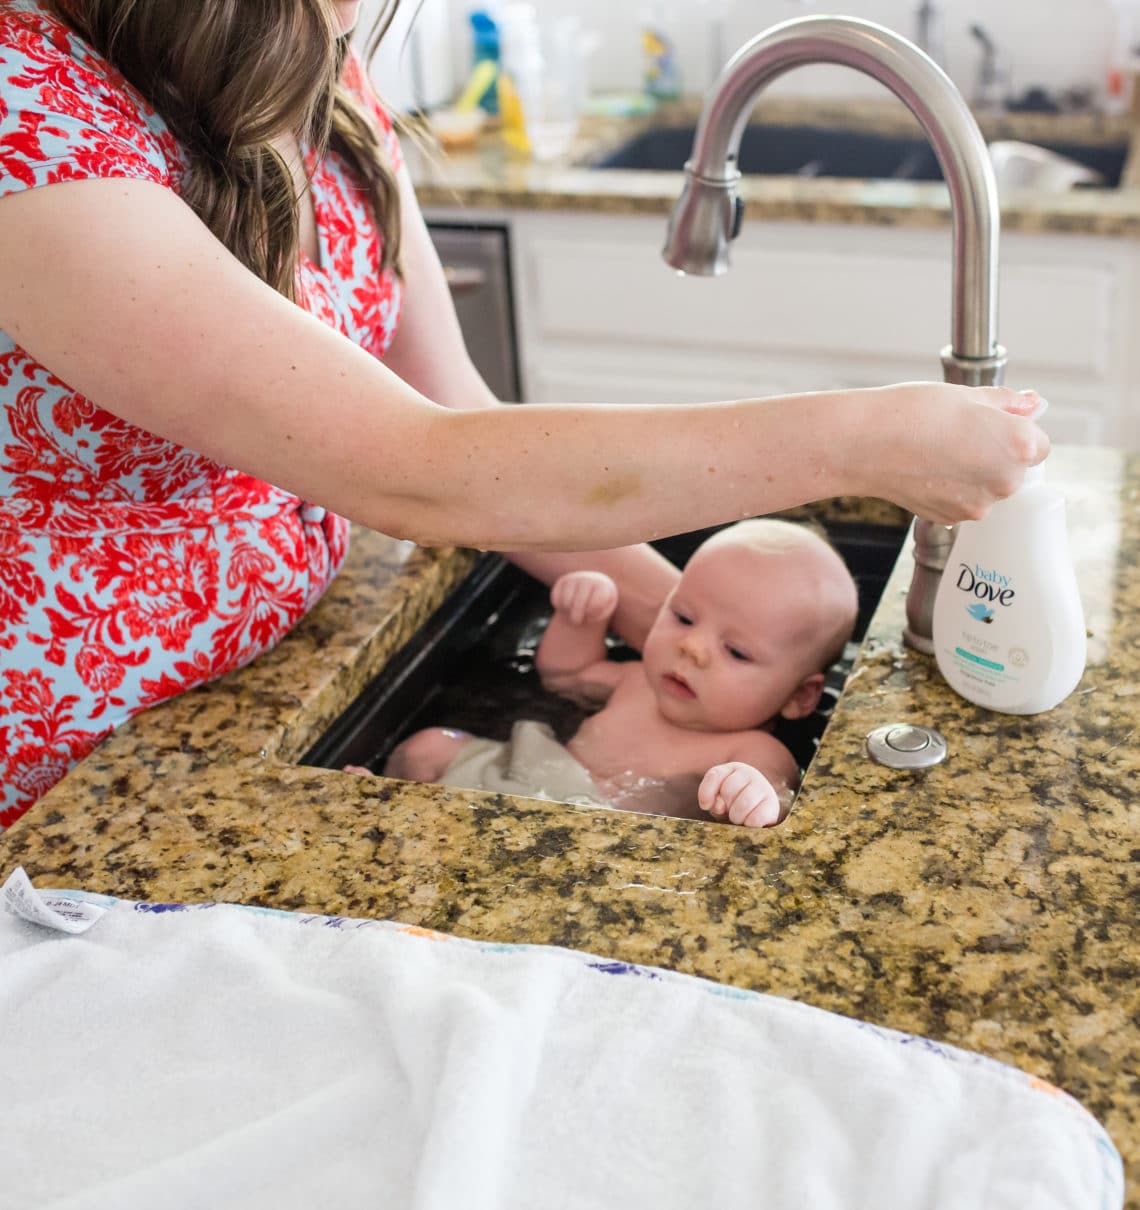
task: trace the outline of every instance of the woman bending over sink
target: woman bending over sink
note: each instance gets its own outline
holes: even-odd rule
[[[924,384],[679,406],[499,405],[472,366],[390,122],[349,39],[360,0],[3,0],[0,24],[0,829],[14,821],[114,728],[141,710],[238,667],[275,645],[321,596],[345,558],[350,521],[427,545],[460,545],[505,551],[546,583],[583,566],[608,573],[621,589],[612,625],[638,647],[679,573],[639,542],[842,494],[880,496],[938,522],[980,516],[1047,453],[1047,438],[1025,415],[1035,404],[1011,392]]]
[[[536,664],[546,687],[587,705],[600,705],[563,748],[545,724],[518,722],[507,742],[480,739],[449,729],[431,728],[411,736],[394,750],[384,770],[387,776],[694,818],[717,818],[753,828],[778,823],[787,812],[801,774],[790,751],[769,732],[778,718],[804,718],[818,706],[825,674],[851,636],[858,609],[857,588],[841,556],[808,527],[778,520],[753,520],[720,530],[698,548],[651,626],[640,662],[608,661],[604,636],[618,603],[618,588],[608,575],[583,569],[558,578],[550,596],[555,611],[537,651]]]

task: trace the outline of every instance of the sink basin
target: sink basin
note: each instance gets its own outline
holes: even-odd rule
[[[870,133],[809,125],[787,126],[752,124],[744,129],[738,161],[742,174],[817,176],[854,179],[879,178],[918,181],[941,181],[942,173],[933,152],[925,138]],[[694,127],[657,127],[637,135],[594,164],[596,168],[680,171],[691,155]],[[1041,146],[1086,166],[1103,177],[1106,188],[1118,186],[1127,152],[1127,143],[1099,146],[1050,143]]]
[[[514,720],[526,718],[548,723],[562,741],[568,740],[586,716],[576,705],[543,690],[534,667],[534,653],[550,613],[548,591],[497,555],[485,555],[453,595],[302,759],[303,764],[341,769],[345,764],[364,765],[379,773],[394,745],[420,727],[444,725],[497,739],[507,739]],[[906,529],[836,522],[827,526],[829,538],[846,561],[859,587],[859,613],[854,639],[840,661],[828,671],[824,697],[814,714],[794,721],[780,720],[776,734],[790,748],[802,768],[810,762],[857,652],[856,642],[862,638],[905,537]],[[655,546],[680,566],[711,531],[701,531],[655,542]],[[631,658],[634,653],[619,643],[611,647],[611,658]]]

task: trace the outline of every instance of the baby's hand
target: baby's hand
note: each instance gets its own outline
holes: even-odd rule
[[[608,623],[617,608],[618,592],[615,582],[604,573],[593,571],[576,571],[565,574],[555,581],[551,593],[551,603],[555,610],[564,613],[568,621],[575,625]]]
[[[712,767],[704,776],[698,790],[698,801],[700,808],[717,817],[727,815],[730,822],[747,827],[766,827],[780,822],[783,812],[779,794],[769,779],[753,766],[740,762],[729,762]]]

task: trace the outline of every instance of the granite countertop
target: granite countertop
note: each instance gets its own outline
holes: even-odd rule
[[[650,116],[621,119],[586,118],[576,144],[562,161],[538,164],[508,150],[494,131],[484,135],[476,148],[442,154],[421,137],[404,139],[405,153],[421,204],[429,209],[552,210],[666,216],[681,191],[681,173],[634,170],[601,170],[591,167],[610,150],[642,130],[654,125],[691,126],[699,113],[699,101],[668,104]],[[742,178],[741,191],[748,219],[938,227],[950,223],[949,194],[942,183],[750,175]],[[1078,189],[1052,194],[1024,192],[1002,199],[1001,218],[1003,231],[1071,233],[1133,237],[1140,235],[1140,155],[1129,153],[1122,189]],[[917,121],[895,98],[826,100],[776,96],[764,98],[754,118],[772,124],[813,124],[921,137]],[[1128,115],[983,113],[977,117],[986,140],[1002,139],[1097,146],[1134,141],[1133,128]]]
[[[782,827],[761,831],[354,776],[296,765],[301,755],[464,575],[474,559],[468,551],[426,551],[358,530],[348,562],[322,602],[276,650],[229,676],[146,713],[114,734],[0,839],[0,879],[21,864],[36,883],[157,901],[231,901],[331,914],[388,918],[474,938],[563,945],[765,991],[979,1051],[1051,1081],[1075,1095],[1107,1126],[1131,1171],[1140,1163],[1140,839],[1138,730],[1140,726],[1140,459],[1101,449],[1059,447],[1050,460],[1050,476],[1065,488],[1090,638],[1088,670],[1076,693],[1047,715],[1024,719],[988,714],[955,697],[925,657],[899,643],[910,555],[897,565],[794,811]],[[864,735],[889,720],[918,722],[941,730],[951,749],[946,763],[923,774],[893,773],[864,757]],[[858,514],[849,500],[838,515]]]

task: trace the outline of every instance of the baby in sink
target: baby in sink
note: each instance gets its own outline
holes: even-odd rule
[[[618,601],[614,581],[600,572],[581,571],[562,576],[552,587],[553,616],[537,651],[536,664],[546,688],[598,708],[563,748],[545,724],[517,722],[508,742],[485,740],[448,728],[430,728],[414,734],[395,748],[383,772],[393,777],[694,818],[716,818],[753,828],[778,823],[786,814],[801,774],[790,751],[770,733],[776,719],[808,716],[819,702],[826,668],[839,656],[853,629],[858,606],[856,585],[838,553],[810,528],[790,522],[760,518],[719,530],[696,550],[648,635],[641,661],[607,660],[605,636]]]

